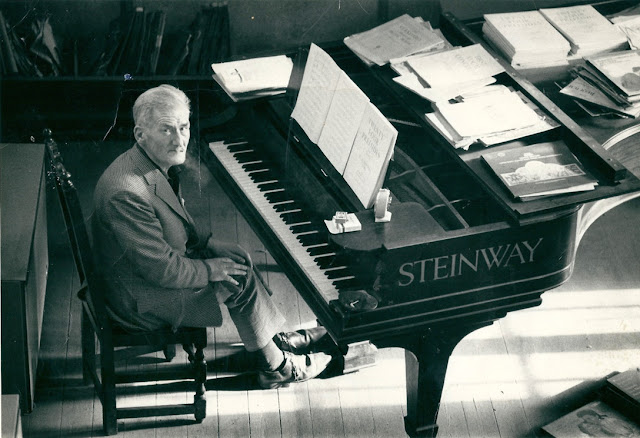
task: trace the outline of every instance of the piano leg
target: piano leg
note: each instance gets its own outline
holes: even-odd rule
[[[427,437],[432,438],[437,435],[438,427],[436,422],[449,358],[454,348],[465,336],[479,328],[490,325],[492,320],[475,324],[465,324],[458,328],[436,329],[430,329],[423,333],[413,336],[388,338],[381,342],[376,342],[377,346],[400,347],[405,349],[406,386],[407,396],[407,415],[405,419],[405,430],[410,437]]]

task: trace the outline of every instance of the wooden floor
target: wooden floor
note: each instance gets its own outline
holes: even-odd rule
[[[592,383],[613,372],[640,365],[640,199],[614,209],[596,222],[587,233],[580,246],[572,279],[560,288],[544,293],[542,306],[513,313],[502,320],[465,338],[457,347],[450,361],[439,418],[439,437],[542,437],[540,427],[574,408],[592,387]],[[235,375],[244,367],[221,359],[243,349],[232,323],[209,332],[210,345],[206,352],[210,367],[207,397],[207,419],[196,425],[189,416],[120,420],[120,436],[190,437],[404,437],[403,417],[406,413],[404,355],[400,349],[379,350],[377,365],[353,374],[292,385],[285,389],[262,391],[247,389]],[[25,437],[85,437],[102,435],[101,406],[91,387],[82,385],[80,359],[79,301],[73,293],[78,281],[71,275],[72,267],[59,217],[50,216],[50,269],[40,353],[35,411],[22,417]],[[255,260],[261,266],[291,329],[315,324],[313,315],[265,251],[260,242],[204,167],[198,166],[196,159],[190,159],[190,171],[184,183],[186,203],[201,227],[215,225],[225,229],[225,235],[250,249]],[[82,192],[83,202],[89,207],[95,178],[124,146],[86,145],[61,145],[68,166]],[[192,393],[180,386],[152,385],[129,387],[119,402],[122,407],[134,403],[162,404],[169,400],[190,400]],[[161,355],[153,355],[126,363],[131,369],[161,362]],[[183,353],[173,361],[185,361]]]

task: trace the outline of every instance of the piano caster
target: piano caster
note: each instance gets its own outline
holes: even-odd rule
[[[416,428],[408,417],[405,417],[405,432],[412,438],[416,437],[425,438],[436,438],[439,427],[436,423],[433,424],[419,427]]]
[[[367,341],[355,342],[357,343],[348,344],[348,350],[343,356],[343,367],[342,374],[346,374],[354,372],[364,368],[374,366],[376,362],[376,358],[377,350],[376,346]]]

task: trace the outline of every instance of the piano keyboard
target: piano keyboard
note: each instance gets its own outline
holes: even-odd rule
[[[285,187],[280,184],[276,174],[248,142],[226,143],[221,141],[209,143],[209,148],[234,181],[239,186],[254,208],[275,234],[326,302],[338,299],[339,290],[355,286],[356,278],[348,273],[348,267],[339,263],[339,255],[333,251],[321,228],[325,227],[323,222],[313,222],[306,217],[299,201],[292,198]]]

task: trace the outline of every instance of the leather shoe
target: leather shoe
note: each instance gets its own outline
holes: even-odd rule
[[[295,355],[288,352],[284,352],[284,360],[283,364],[278,370],[272,371],[260,371],[258,374],[258,383],[261,388],[266,389],[272,389],[289,386],[291,382],[303,382],[316,377],[326,369],[332,358],[331,356],[324,353],[319,353],[300,355]]]
[[[307,354],[312,351],[315,344],[318,344],[321,339],[327,335],[327,330],[321,326],[311,328],[309,329],[303,329],[293,332],[282,332],[275,335],[273,339],[275,343],[281,351],[291,352],[295,354]]]

